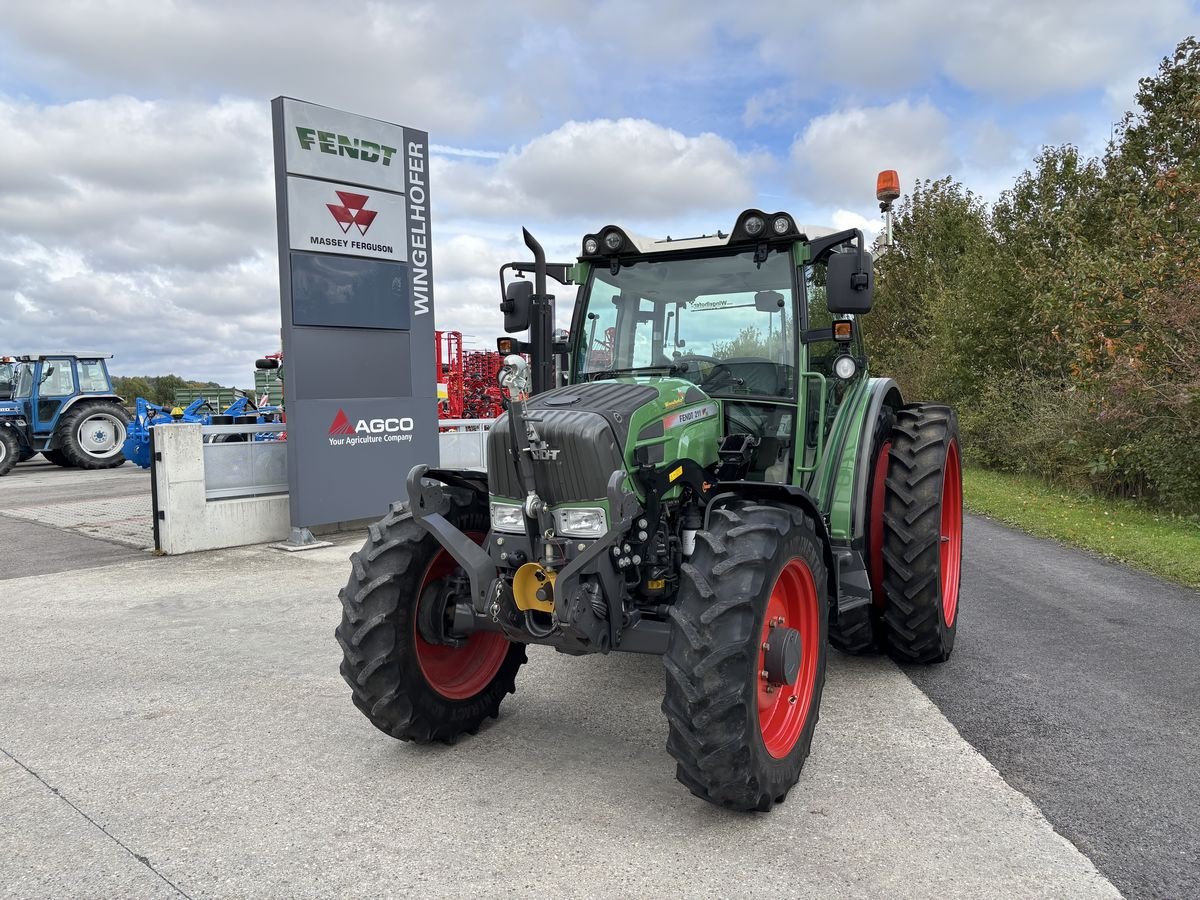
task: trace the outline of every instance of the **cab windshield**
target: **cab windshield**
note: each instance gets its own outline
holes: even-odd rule
[[[791,255],[787,248],[772,249],[764,262],[756,264],[754,250],[706,258],[680,258],[623,262],[617,274],[598,266],[593,273],[585,315],[581,322],[582,342],[578,365],[579,376],[586,380],[625,374],[669,374],[690,379],[710,393],[785,396],[792,392],[796,328]]]

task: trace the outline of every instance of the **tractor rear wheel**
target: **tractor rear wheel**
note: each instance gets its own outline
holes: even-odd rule
[[[92,404],[71,407],[61,418],[57,427],[61,452],[73,467],[85,469],[102,469],[113,468],[123,465],[126,461],[122,451],[131,418],[124,408],[114,403]]]
[[[10,427],[0,427],[0,476],[7,474],[19,461],[21,449],[20,444],[15,434]]]
[[[962,544],[962,484],[957,416],[950,407],[930,404],[911,404],[898,410],[893,432],[886,484],[883,529],[884,606],[882,620],[886,650],[901,663],[934,663],[948,660],[954,646],[957,623]]]
[[[733,809],[766,811],[782,800],[796,783],[810,751],[824,685],[827,648],[828,587],[822,547],[813,522],[798,509],[743,503],[712,511],[709,530],[698,531],[696,550],[682,567],[680,591],[670,613],[672,629],[665,658],[666,693],[662,708],[669,722],[667,749],[677,761],[677,778],[698,797]]]
[[[485,719],[497,717],[501,700],[515,690],[515,675],[526,659],[525,645],[508,641],[502,634],[482,631],[471,633],[460,647],[426,641],[419,626],[418,604],[438,602],[453,610],[454,580],[464,578],[453,558],[397,504],[384,519],[370,527],[366,545],[351,556],[352,575],[339,596],[344,611],[335,635],[344,653],[340,671],[352,691],[352,701],[374,726],[393,737],[419,743],[453,743],[464,733],[474,734]],[[487,509],[467,490],[446,488],[452,506],[446,517],[468,535],[480,541],[489,526]]]
[[[73,463],[68,459],[61,449],[43,450],[42,453],[43,457],[53,464],[62,467],[68,468],[73,467]]]

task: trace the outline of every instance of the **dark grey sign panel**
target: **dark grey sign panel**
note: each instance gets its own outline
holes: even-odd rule
[[[408,265],[401,263],[309,253],[292,252],[291,264],[293,325],[348,327],[395,330],[409,330],[411,322],[411,302]]]
[[[272,100],[278,224],[285,401],[288,419],[288,471],[292,525],[297,528],[383,515],[391,501],[404,498],[404,478],[413,464],[437,464],[438,450],[428,183],[428,138],[425,132],[283,97]]]

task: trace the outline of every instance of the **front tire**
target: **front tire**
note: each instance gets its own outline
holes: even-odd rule
[[[526,659],[524,644],[510,642],[500,633],[479,631],[471,634],[461,648],[427,642],[418,628],[418,603],[435,583],[458,576],[461,571],[435,538],[418,525],[409,514],[396,506],[383,520],[371,526],[363,549],[351,555],[352,575],[339,596],[344,611],[335,635],[344,652],[340,672],[351,688],[354,705],[380,730],[398,739],[420,743],[453,743],[464,733],[474,734],[486,718],[496,718],[503,698],[515,690],[515,675]],[[452,506],[446,518],[466,533],[480,540],[489,526],[487,511],[469,490],[445,489]]]
[[[74,467],[73,463],[68,459],[61,449],[43,450],[42,453],[43,457],[53,464],[60,467],[69,468]]]
[[[0,426],[0,476],[7,474],[19,461],[21,454],[20,443],[10,427]]]
[[[957,416],[951,407],[928,404],[912,404],[897,411],[886,485],[883,548],[885,602],[882,617],[886,649],[900,663],[936,663],[948,660],[953,650],[957,628],[962,544],[962,484]]]
[[[682,568],[679,595],[670,612],[672,627],[665,663],[667,692],[662,706],[670,727],[667,748],[677,762],[677,778],[698,797],[732,809],[765,811],[783,800],[797,781],[809,752],[819,713],[827,653],[828,584],[821,544],[813,522],[797,509],[743,503],[712,511],[709,530],[698,532],[696,550]],[[788,632],[795,631],[799,646],[793,682],[767,676],[771,641],[793,640]]]
[[[122,447],[127,436],[130,417],[123,407],[111,403],[91,404],[73,407],[63,414],[56,429],[60,435],[60,451],[72,466],[83,469],[105,469],[119,467],[125,463]]]

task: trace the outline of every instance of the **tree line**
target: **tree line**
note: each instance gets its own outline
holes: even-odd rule
[[[1189,515],[1200,511],[1200,169],[1200,43],[1191,36],[1138,85],[1135,109],[1124,115],[1103,155],[1088,158],[1072,145],[1049,147],[991,205],[951,178],[920,182],[896,205],[893,246],[878,252],[876,306],[864,322],[873,371],[897,378],[909,397],[943,400],[958,407],[966,455],[974,464],[1037,475],[1115,496],[1138,497]]]

